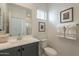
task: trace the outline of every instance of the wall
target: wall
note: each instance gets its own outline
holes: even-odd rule
[[[42,21],[46,23],[46,31],[44,32],[38,32],[38,24],[39,20],[37,19],[36,18],[36,9],[38,8],[44,10],[48,10],[46,8],[46,4],[39,4],[27,3],[23,4],[25,3],[18,3],[20,4],[16,4],[27,8],[33,9],[32,10],[32,17],[33,15],[32,20],[32,35],[37,38],[40,39],[47,38],[47,21]]]
[[[56,30],[58,29],[56,29],[58,25],[64,25],[74,23],[79,23],[79,15],[78,17],[79,13],[79,4],[75,3],[77,4],[63,4],[65,3],[61,4],[63,3],[58,4],[54,3],[55,4],[49,4],[49,12],[48,13],[49,17],[48,15],[49,20],[48,29],[48,38],[49,40],[48,41],[49,45],[58,51],[58,55],[66,55],[64,56],[68,55],[72,55],[70,56],[75,55],[79,55],[79,39],[75,40],[76,41],[72,40],[68,40],[63,38],[58,38],[56,35]],[[74,21],[73,22],[61,24],[60,21],[60,11],[64,10],[68,8],[69,8],[72,7],[74,8]]]

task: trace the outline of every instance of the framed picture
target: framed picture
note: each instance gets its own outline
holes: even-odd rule
[[[60,23],[72,22],[73,20],[73,7],[72,7],[70,8],[69,8],[60,12]]]
[[[39,22],[38,29],[39,32],[45,32],[45,22]]]

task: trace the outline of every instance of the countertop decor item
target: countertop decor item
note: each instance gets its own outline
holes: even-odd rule
[[[73,20],[73,7],[69,8],[60,12],[60,23],[65,23],[74,21]]]
[[[9,34],[0,34],[0,43],[6,43],[8,40]]]

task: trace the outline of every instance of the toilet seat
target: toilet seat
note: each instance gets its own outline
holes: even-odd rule
[[[57,55],[57,51],[52,48],[48,47],[46,47],[45,49],[44,47],[45,54],[47,54],[49,56],[53,56]]]

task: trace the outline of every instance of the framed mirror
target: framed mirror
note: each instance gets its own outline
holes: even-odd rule
[[[7,4],[9,16],[9,26],[8,27],[10,28],[8,28],[10,36],[14,36],[23,35],[31,35],[32,33],[32,25],[31,27],[32,23],[32,10],[28,8],[23,7],[15,4],[10,4],[12,3],[8,4],[10,3]]]
[[[4,6],[1,2],[0,5],[0,33],[4,33],[5,32],[5,28],[4,23],[5,21],[4,16],[4,12],[3,8],[4,10]]]

